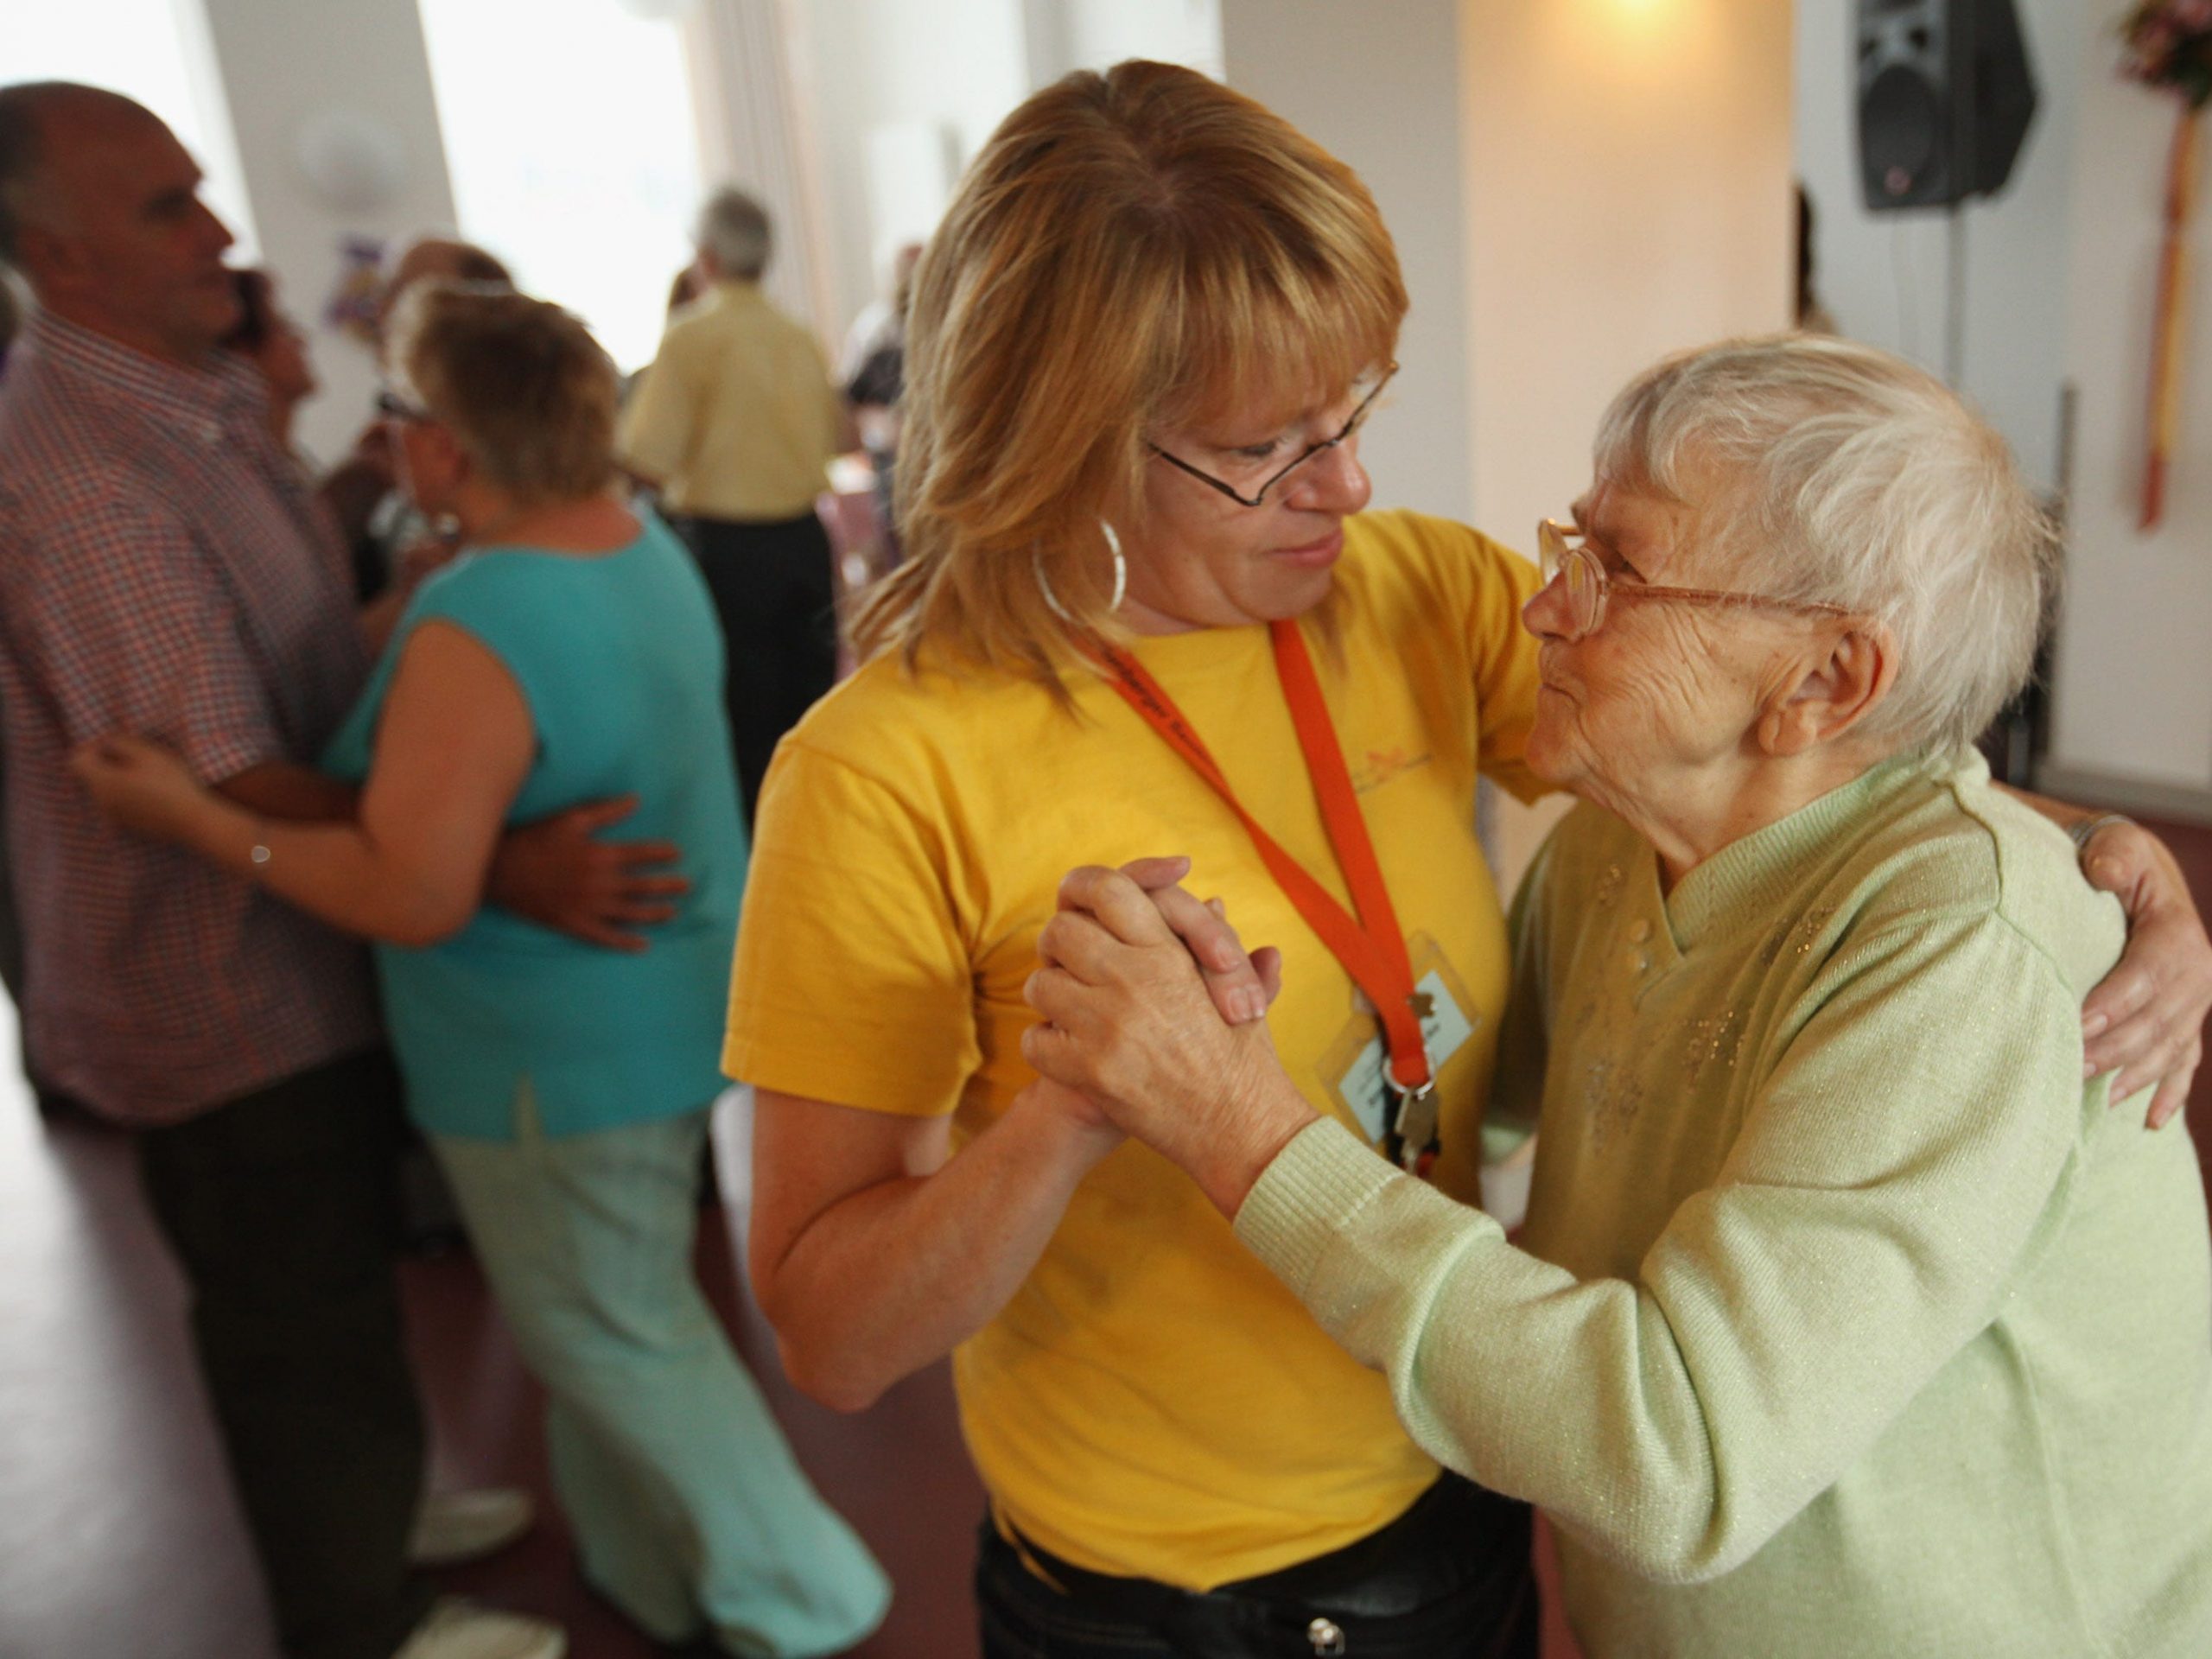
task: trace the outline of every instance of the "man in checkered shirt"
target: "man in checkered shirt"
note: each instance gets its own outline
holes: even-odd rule
[[[198,198],[199,169],[158,118],[114,94],[53,84],[0,88],[0,257],[26,276],[40,304],[0,387],[0,713],[5,719],[7,828],[29,957],[27,1025],[46,1077],[99,1113],[134,1127],[151,1205],[192,1283],[198,1355],[289,1654],[315,1659],[552,1655],[560,1646],[553,1627],[492,1613],[433,1614],[404,1558],[424,1467],[423,1421],[404,1357],[391,1255],[399,1083],[383,1042],[365,949],[191,855],[105,826],[64,764],[73,746],[120,729],[161,736],[222,791],[272,817],[350,816],[350,789],[308,797],[277,779],[287,764],[311,763],[364,683],[369,650],[336,532],[272,439],[257,377],[215,348],[238,305],[221,258],[231,237]],[[680,881],[629,868],[674,849],[587,847],[584,831],[620,814],[618,803],[510,837],[493,885],[502,903],[583,936],[620,944]]]

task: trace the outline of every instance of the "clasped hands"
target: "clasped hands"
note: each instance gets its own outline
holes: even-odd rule
[[[1073,870],[1060,885],[1058,911],[1039,938],[1039,966],[1026,984],[1025,998],[1043,1019],[1023,1034],[1023,1054],[1044,1080],[1024,1094],[1031,1109],[1059,1111],[1092,1131],[1116,1131],[1143,1142],[1183,1167],[1224,1213],[1230,1216],[1280,1147],[1316,1116],[1277,1061],[1263,1017],[1280,990],[1280,953],[1267,946],[1247,955],[1217,902],[1202,903],[1178,885],[1190,868],[1186,858],[1140,860],[1118,870],[1092,866]]]

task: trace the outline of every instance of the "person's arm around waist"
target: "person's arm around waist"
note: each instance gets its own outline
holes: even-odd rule
[[[264,816],[225,792],[203,786],[183,763],[162,747],[130,736],[99,739],[79,750],[72,766],[108,816],[143,835],[177,842],[345,931],[416,947],[435,943],[463,927],[482,901],[486,875],[507,810],[529,772],[536,741],[528,706],[509,671],[485,645],[456,627],[426,623],[408,641],[379,723],[374,766],[362,792],[359,820],[316,823]]]

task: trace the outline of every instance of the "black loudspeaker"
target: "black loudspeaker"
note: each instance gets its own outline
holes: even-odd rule
[[[2013,0],[1856,0],[1858,133],[1864,198],[1871,212],[1950,205],[1998,191],[2006,183],[2037,108],[2037,91]]]

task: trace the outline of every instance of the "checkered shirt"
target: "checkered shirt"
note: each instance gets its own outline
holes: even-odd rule
[[[0,382],[0,716],[4,716],[4,792],[10,853],[27,952],[27,1035],[45,1080],[108,1115],[140,1124],[175,1121],[372,1044],[379,1030],[365,949],[186,851],[147,842],[105,824],[65,766],[73,746],[111,731],[136,731],[168,742],[211,784],[270,761],[312,762],[365,681],[366,661],[337,533],[268,428],[265,398],[251,370],[227,359],[203,372],[164,363],[48,315],[35,316]]]

